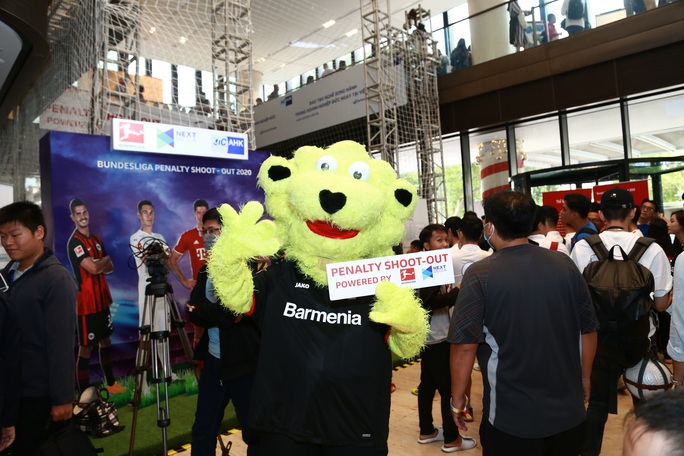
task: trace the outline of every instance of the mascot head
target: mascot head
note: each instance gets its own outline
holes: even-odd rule
[[[280,157],[270,157],[263,163],[258,176],[259,184],[264,188],[266,209],[276,222],[278,238],[289,259],[297,263],[301,271],[320,285],[327,284],[325,264],[329,263],[392,255],[392,247],[400,242],[404,234],[404,223],[412,213],[417,201],[416,189],[407,182],[397,178],[394,170],[385,162],[370,158],[363,146],[351,141],[341,141],[325,149],[309,146],[298,149],[290,160]]]

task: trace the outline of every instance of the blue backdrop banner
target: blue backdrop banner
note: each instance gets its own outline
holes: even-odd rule
[[[51,132],[41,139],[41,159],[42,205],[47,219],[48,233],[47,245],[51,247],[61,262],[71,270],[67,253],[67,243],[75,228],[74,222],[70,218],[69,202],[76,197],[85,202],[90,215],[90,231],[100,236],[106,249],[114,264],[114,272],[107,277],[114,303],[111,307],[115,329],[112,338],[114,359],[119,360],[116,375],[132,373],[134,356],[138,340],[138,274],[129,244],[130,236],[141,228],[137,214],[137,203],[145,198],[154,204],[155,215],[153,231],[162,234],[171,248],[175,246],[181,234],[196,225],[193,213],[193,202],[200,198],[206,200],[211,208],[227,202],[235,207],[252,200],[263,201],[263,191],[255,185],[259,168],[268,153],[256,151],[250,152],[249,161],[118,151],[111,150],[109,137],[60,132]],[[170,271],[167,277],[183,315],[189,293]],[[179,263],[186,277],[192,277],[187,253]],[[172,340],[175,361],[180,357],[178,340]]]

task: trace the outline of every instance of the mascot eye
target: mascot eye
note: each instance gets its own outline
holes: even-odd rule
[[[370,167],[367,163],[361,162],[355,162],[350,165],[349,170],[349,175],[355,179],[363,181],[367,181],[370,176]]]
[[[320,157],[317,161],[316,165],[316,169],[322,171],[335,171],[338,165],[337,161],[333,156],[325,155]]]

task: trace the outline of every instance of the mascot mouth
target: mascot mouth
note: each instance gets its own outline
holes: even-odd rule
[[[349,239],[354,237],[360,232],[357,230],[343,230],[333,225],[332,223],[318,220],[314,222],[310,221],[306,221],[308,228],[314,233],[321,236],[333,239]]]

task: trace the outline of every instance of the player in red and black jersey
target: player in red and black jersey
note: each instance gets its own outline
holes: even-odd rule
[[[111,364],[111,336],[113,327],[109,306],[113,302],[105,275],[113,272],[113,264],[100,238],[89,230],[89,214],[85,203],[80,199],[73,199],[70,203],[71,218],[77,226],[68,242],[67,251],[71,266],[79,286],[77,297],[78,332],[79,342],[79,355],[77,367],[77,375],[81,392],[90,385],[89,367],[92,350],[95,345],[99,345],[99,359],[104,372],[109,394],[121,393],[126,390],[115,382]]]

